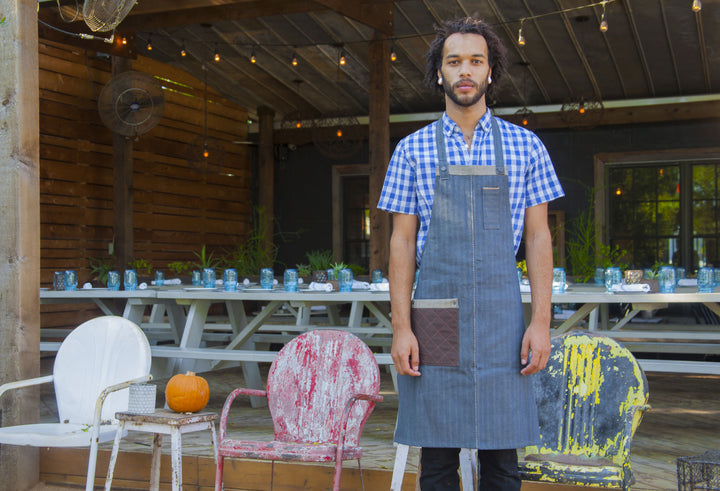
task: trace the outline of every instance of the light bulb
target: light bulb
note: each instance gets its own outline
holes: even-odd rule
[[[344,55],[345,54],[341,54],[340,58],[339,59],[339,63],[342,67],[343,66],[346,64],[346,59]]]
[[[526,42],[522,31],[522,26],[519,30],[518,34],[518,38],[517,41],[519,46],[525,46]]]
[[[301,128],[302,125],[300,121],[297,121],[295,125],[297,129]]]
[[[622,191],[620,187],[618,187],[615,192],[616,195],[620,196],[622,193]]]
[[[397,60],[397,55],[394,47],[395,46],[391,47],[390,60],[393,62]]]
[[[254,64],[255,64],[257,60],[256,59],[255,50],[254,46],[251,53],[250,62]]]
[[[343,135],[343,133],[341,129],[337,129],[336,134],[338,138],[341,138]]]
[[[608,28],[608,24],[605,16],[604,3],[603,5],[603,11],[601,15],[601,20],[599,28],[602,33],[603,33],[607,32]]]
[[[122,36],[122,38],[121,42],[123,45],[127,45],[127,40],[126,36]]]
[[[187,55],[187,53],[184,47],[183,47],[180,52],[180,53],[182,57],[186,57]]]
[[[210,157],[209,156],[209,152],[206,148],[203,153],[203,157],[206,158]]]
[[[702,3],[701,0],[693,0],[692,5],[692,11],[697,13],[697,12],[701,11],[702,7]]]
[[[149,37],[147,43],[146,48],[149,52],[150,51],[153,49],[152,45],[151,40]]]
[[[293,53],[292,60],[291,62],[292,66],[296,67],[298,65],[298,61],[295,53]]]
[[[527,118],[523,118],[522,120],[522,124],[523,126],[527,126],[528,124],[528,120]]]
[[[215,62],[219,62],[220,60],[220,56],[218,51],[216,49],[214,56],[214,60]]]

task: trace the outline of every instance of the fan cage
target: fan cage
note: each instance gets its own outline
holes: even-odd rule
[[[86,0],[83,6],[83,18],[88,27],[94,32],[99,31],[106,32],[114,30],[124,19],[135,5],[136,0]]]

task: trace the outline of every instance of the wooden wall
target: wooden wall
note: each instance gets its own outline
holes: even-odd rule
[[[202,174],[191,168],[186,159],[188,144],[203,132],[204,111],[202,82],[171,66],[142,57],[132,62],[132,68],[161,77],[166,101],[163,117],[157,127],[133,140],[134,256],[166,271],[169,262],[195,260],[194,253],[204,245],[218,255],[240,243],[249,229],[252,212],[251,173],[252,147],[231,143],[247,139],[247,112],[208,88],[208,136],[223,142],[226,153],[222,174]],[[72,269],[78,270],[80,284],[91,279],[88,258],[110,259],[107,246],[113,241],[113,152],[111,131],[102,124],[97,107],[97,99],[103,87],[110,79],[110,58],[93,52],[41,40],[39,46],[40,140],[41,287],[51,286],[53,271]],[[63,308],[43,306],[42,326],[68,325],[98,313],[94,310],[79,314],[49,315]]]

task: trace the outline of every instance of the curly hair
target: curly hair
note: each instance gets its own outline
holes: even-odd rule
[[[488,49],[488,60],[492,71],[493,83],[488,86],[488,94],[491,94],[495,85],[501,81],[506,70],[506,50],[501,40],[488,23],[472,17],[467,17],[461,19],[446,21],[435,27],[437,34],[426,55],[426,67],[425,82],[428,87],[442,93],[443,89],[438,84],[438,71],[441,67],[444,45],[447,38],[456,33],[481,35],[485,39]]]

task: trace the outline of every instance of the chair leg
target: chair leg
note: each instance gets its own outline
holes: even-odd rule
[[[336,463],[333,484],[333,491],[340,491],[340,486],[342,470],[342,458],[340,458],[336,460]]]
[[[396,456],[393,471],[390,491],[400,491],[402,484],[406,465],[409,446],[404,444],[397,444]]]
[[[218,455],[216,461],[216,466],[215,487],[215,491],[222,491],[223,485],[223,476],[224,458],[222,455]]]
[[[362,471],[361,462],[359,458],[358,460],[358,469],[359,469],[361,485],[361,489],[364,491],[365,490],[364,485],[363,473]]]
[[[97,434],[92,437],[89,456],[86,484],[86,491],[93,491],[94,487],[95,473],[96,470],[97,454],[98,445]]]
[[[475,491],[477,488],[477,450],[464,448],[460,452],[460,465],[463,491]]]

